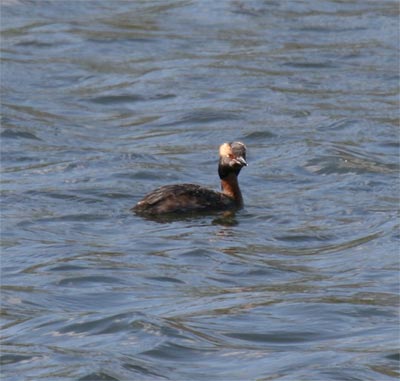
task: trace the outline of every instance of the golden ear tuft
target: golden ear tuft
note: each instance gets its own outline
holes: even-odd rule
[[[220,146],[219,151],[219,155],[222,157],[228,156],[232,154],[232,152],[231,145],[228,143],[224,143]]]

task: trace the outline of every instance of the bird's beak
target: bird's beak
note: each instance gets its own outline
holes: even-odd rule
[[[245,159],[241,156],[237,157],[234,160],[236,163],[242,166],[246,166],[248,165]]]

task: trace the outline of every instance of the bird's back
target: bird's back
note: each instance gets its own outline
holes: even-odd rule
[[[235,208],[235,201],[223,194],[195,184],[176,184],[163,186],[154,190],[137,203],[133,209],[136,213],[143,214],[151,214],[174,213],[197,211],[218,211],[231,209]]]

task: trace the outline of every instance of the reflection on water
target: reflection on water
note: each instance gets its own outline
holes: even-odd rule
[[[1,120],[2,168],[2,375],[11,380],[295,380],[394,380],[398,378],[398,241],[399,170],[398,103],[398,5],[393,1],[367,2],[359,1],[281,2],[260,0],[204,2],[170,1],[100,1],[38,2],[8,0],[1,3],[2,61],[2,116]],[[246,208],[232,215],[217,214],[144,219],[128,210],[149,191],[163,184],[191,182],[218,189],[217,150],[220,143],[239,139],[248,146],[250,165],[240,178]]]

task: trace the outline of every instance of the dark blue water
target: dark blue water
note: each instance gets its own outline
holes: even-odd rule
[[[1,1],[1,133],[2,205],[1,296],[2,318],[1,374],[4,380],[93,380],[297,380],[397,380],[399,376],[399,56],[399,9],[397,1],[214,1]],[[240,180],[246,208],[232,217],[207,216],[159,221],[143,219],[128,211],[143,195],[160,185],[181,182],[194,182],[218,189],[217,163],[219,143],[240,140],[247,144],[249,166],[242,170]]]

